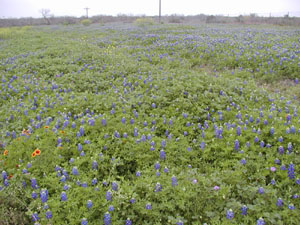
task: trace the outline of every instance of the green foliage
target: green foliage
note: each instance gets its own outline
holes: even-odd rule
[[[12,27],[0,28],[0,39],[10,39],[16,37],[22,37],[27,31],[31,29],[31,27],[29,26],[23,26],[21,27]]]
[[[87,26],[91,25],[92,21],[89,19],[84,19],[80,21],[81,24],[85,26]]]
[[[30,224],[33,212],[38,214],[40,224],[79,224],[83,218],[87,218],[88,224],[104,224],[104,213],[109,211],[112,224],[124,224],[127,217],[135,224],[175,224],[182,220],[186,224],[254,224],[262,216],[267,224],[297,224],[300,206],[298,199],[299,186],[296,182],[299,177],[299,103],[297,97],[291,96],[289,91],[274,93],[262,87],[266,80],[270,86],[275,82],[268,79],[281,80],[289,78],[291,89],[298,90],[299,67],[294,47],[298,31],[253,27],[197,27],[174,25],[159,25],[141,29],[135,26],[103,26],[99,27],[75,25],[71,26],[54,26],[34,28],[22,38],[12,38],[1,41],[0,64],[1,78],[0,119],[1,123],[0,170],[5,172],[0,175],[0,224]],[[230,208],[235,213],[232,220],[226,219],[226,213]],[[46,189],[49,197],[42,203],[41,193]],[[243,204],[247,206],[247,215],[240,215]],[[63,201],[60,194],[64,191],[68,200]],[[282,206],[275,205],[280,197],[283,202]],[[92,200],[92,208],[87,207],[87,200]],[[53,218],[45,218],[49,209]],[[296,178],[291,177],[291,164]],[[112,200],[107,199],[108,191],[112,196]],[[35,177],[37,186],[33,182]]]
[[[138,26],[141,27],[148,27],[154,25],[154,22],[152,18],[146,17],[142,17],[144,18],[137,18],[134,23]]]

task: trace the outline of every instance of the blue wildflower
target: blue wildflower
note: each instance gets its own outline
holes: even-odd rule
[[[151,203],[147,203],[145,206],[146,211],[147,210],[151,210],[152,208],[152,207]]]
[[[112,182],[112,190],[117,191],[118,190],[118,186],[116,182],[114,182],[116,181]]]
[[[81,126],[79,130],[80,135],[83,136],[84,134],[84,128]]]
[[[244,165],[246,164],[246,160],[244,158],[240,160],[240,162],[243,166]]]
[[[35,189],[39,188],[38,187],[37,183],[35,178],[31,178],[33,179],[30,179],[32,188]]]
[[[273,178],[270,183],[273,185],[277,184],[276,183],[276,182]]]
[[[165,152],[166,151],[162,150],[160,152],[160,159],[164,160],[165,158]]]
[[[285,165],[281,165],[280,168],[280,170],[286,170],[286,166]]]
[[[259,187],[258,190],[259,195],[260,194],[264,194],[264,188],[263,187]]]
[[[234,211],[233,213],[232,209],[230,209],[226,211],[226,218],[230,220],[232,220],[234,217]]]
[[[33,191],[31,195],[32,198],[35,199],[37,198],[37,195],[35,191]]]
[[[276,206],[278,207],[282,207],[283,206],[283,202],[281,198],[278,198],[276,202]]]
[[[42,189],[40,193],[40,198],[42,203],[43,203],[47,202],[48,198],[48,190],[46,189]]]
[[[296,131],[294,126],[292,125],[290,129],[290,133],[295,134]]]
[[[97,170],[98,165],[97,162],[98,161],[93,161],[92,164],[92,168],[93,170]]]
[[[200,144],[200,148],[203,150],[205,146],[205,142],[202,141]]]
[[[87,200],[86,206],[89,210],[93,205],[91,200]]]
[[[73,167],[72,170],[72,174],[76,176],[79,175],[77,168],[78,167]]]
[[[91,185],[96,185],[98,183],[97,178],[93,178],[91,182]]]
[[[237,136],[240,136],[241,134],[241,127],[239,126],[237,126],[236,131]]]
[[[154,192],[157,192],[161,191],[162,187],[160,183],[158,183],[155,185]]]
[[[177,185],[179,184],[177,184],[177,180],[176,176],[172,176],[171,179],[171,184],[173,187]]]
[[[63,140],[59,137],[58,136],[57,142],[57,146],[61,145],[62,141]]]
[[[48,219],[48,220],[52,218],[52,212],[49,210],[47,210],[45,214],[46,219]]]
[[[274,163],[278,165],[280,165],[280,160],[278,158],[274,160]]]
[[[287,146],[287,149],[289,153],[291,153],[293,148],[292,143],[290,141]]]
[[[290,163],[288,169],[288,175],[289,179],[295,179],[294,167],[293,163]]]
[[[32,214],[32,221],[34,222],[38,221],[39,217],[38,219],[38,215],[36,211],[35,213]]]
[[[82,151],[82,145],[83,144],[79,143],[78,142],[77,149],[79,152]]]
[[[283,146],[279,146],[278,148],[278,152],[279,154],[283,154],[284,152],[284,147]]]
[[[179,220],[176,224],[177,225],[183,225],[184,224],[183,221]]]
[[[107,191],[105,195],[105,199],[108,201],[112,201],[112,195],[110,191]]]
[[[169,170],[166,166],[163,170],[164,173],[168,173],[169,171]]]
[[[87,219],[85,218],[84,217],[81,221],[81,225],[87,225],[88,223]]]
[[[62,176],[61,177],[60,182],[63,182],[63,184],[66,180],[66,176],[64,175]],[[59,175],[61,175],[60,172],[61,171],[58,171]],[[57,173],[57,175],[58,175],[58,174]]]
[[[247,215],[247,213],[248,207],[245,205],[244,204],[241,208],[241,215]]]
[[[297,194],[295,194],[291,197],[294,199],[300,198],[299,197],[299,195]]]
[[[166,142],[167,141],[163,140],[161,142],[161,146],[163,149],[166,145]]]
[[[110,225],[111,223],[111,217],[109,213],[107,211],[104,215],[104,225]]]
[[[146,141],[146,137],[143,133],[140,139],[143,143],[144,142]]]
[[[160,166],[159,162],[156,162],[154,166],[155,170],[157,170],[161,167]]]
[[[67,201],[67,199],[66,192],[62,192],[60,196],[61,196],[61,201]]]
[[[120,138],[121,137],[118,131],[115,131],[114,134],[115,139],[116,138]]]
[[[134,137],[138,136],[138,130],[139,129],[135,128],[133,130],[133,135]]]
[[[131,125],[134,124],[134,119],[132,118],[131,117],[130,122]]]
[[[123,116],[121,119],[121,123],[125,124],[126,120]]]
[[[239,143],[240,142],[236,139],[234,143],[234,148],[237,152],[239,149],[239,145],[240,147]]]
[[[258,219],[256,225],[264,225],[265,223],[264,219],[262,217]]]
[[[125,222],[125,225],[132,225],[132,222],[128,217]]]
[[[2,171],[2,178],[3,180],[7,179],[7,172],[6,171]]]

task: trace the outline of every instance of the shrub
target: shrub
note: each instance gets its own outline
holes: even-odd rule
[[[83,19],[81,22],[82,25],[87,26],[88,26],[92,23],[91,20],[87,19]]]
[[[27,30],[31,28],[30,26],[25,26],[21,27],[14,27],[0,28],[0,39],[10,39],[10,38],[18,36],[19,37],[23,35]]]
[[[154,25],[154,22],[152,18],[148,18],[144,17],[145,18],[139,18],[135,20],[135,24],[136,24],[141,27],[151,26]]]

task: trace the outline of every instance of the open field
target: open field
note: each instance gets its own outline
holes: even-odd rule
[[[0,172],[0,224],[154,224],[279,224],[300,224],[300,158],[299,154],[300,138],[300,90],[298,82],[300,78],[300,28],[256,25],[156,25],[141,23],[121,24],[57,26],[44,26],[19,28],[0,28]]]

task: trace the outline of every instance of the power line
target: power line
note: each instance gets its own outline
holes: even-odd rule
[[[159,0],[159,24],[161,21],[161,0]]]
[[[88,7],[84,8],[86,11],[86,16],[88,19],[88,10],[91,8],[86,8]]]

